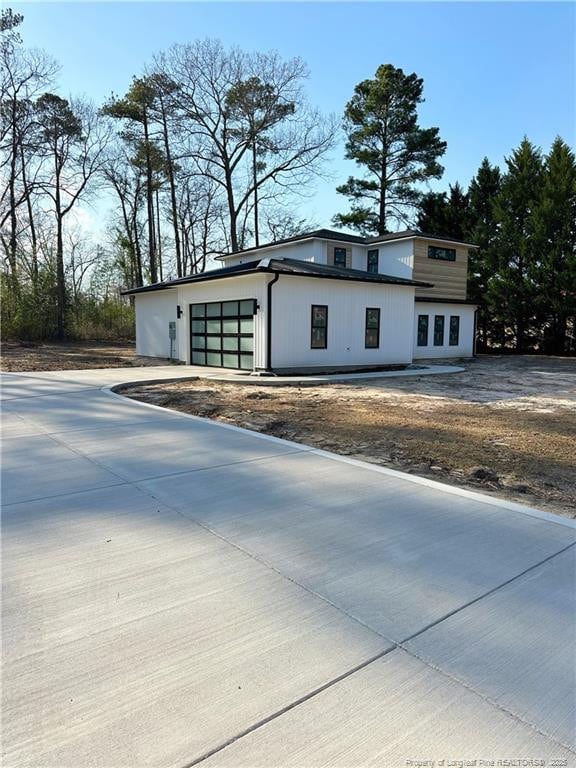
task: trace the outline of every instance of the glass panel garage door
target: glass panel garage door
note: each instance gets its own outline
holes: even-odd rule
[[[193,365],[200,365],[249,370],[253,370],[253,337],[254,315],[256,311],[256,300],[252,299],[194,304],[190,305],[191,349],[191,361]]]

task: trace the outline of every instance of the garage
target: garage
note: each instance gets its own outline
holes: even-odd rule
[[[193,365],[249,370],[253,370],[254,338],[254,317],[257,306],[256,299],[239,299],[220,302],[195,303],[190,305],[191,353],[191,361]]]

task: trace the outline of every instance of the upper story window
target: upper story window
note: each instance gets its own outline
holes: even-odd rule
[[[334,266],[342,268],[346,268],[346,248],[336,247],[334,249]]]
[[[449,261],[454,262],[456,261],[456,250],[452,248],[448,248],[433,246],[428,246],[428,258],[439,260]]]
[[[367,255],[367,273],[378,273],[379,269],[379,252],[377,248],[372,250],[368,250]]]

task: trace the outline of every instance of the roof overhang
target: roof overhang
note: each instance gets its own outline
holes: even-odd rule
[[[448,304],[465,305],[477,307],[479,306],[478,302],[473,301],[465,299],[459,299],[435,297],[416,296],[415,299],[416,302],[429,303],[439,303]]]
[[[277,274],[293,277],[333,280],[364,283],[374,285],[394,285],[398,287],[431,288],[433,284],[425,282],[400,278],[394,276],[366,273],[356,270],[335,268],[324,265],[313,265],[308,262],[301,262],[294,260],[265,258],[260,261],[212,271],[202,274],[178,279],[169,283],[160,283],[121,291],[121,295],[136,295],[150,292],[172,290],[181,286],[258,274]]]

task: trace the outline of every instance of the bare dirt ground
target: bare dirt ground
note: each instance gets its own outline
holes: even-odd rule
[[[48,343],[18,342],[3,342],[1,350],[1,369],[8,372],[63,370],[71,370],[116,367],[164,365],[170,361],[158,358],[136,357],[135,344],[127,342],[123,343],[86,341],[84,342]]]
[[[447,375],[373,379],[363,382],[311,387],[283,387],[275,388],[219,383],[205,380],[134,387],[124,393],[134,398],[297,441],[370,462],[516,501],[570,517],[576,517],[576,359],[525,356],[521,357],[487,356],[465,363],[465,373]]]

